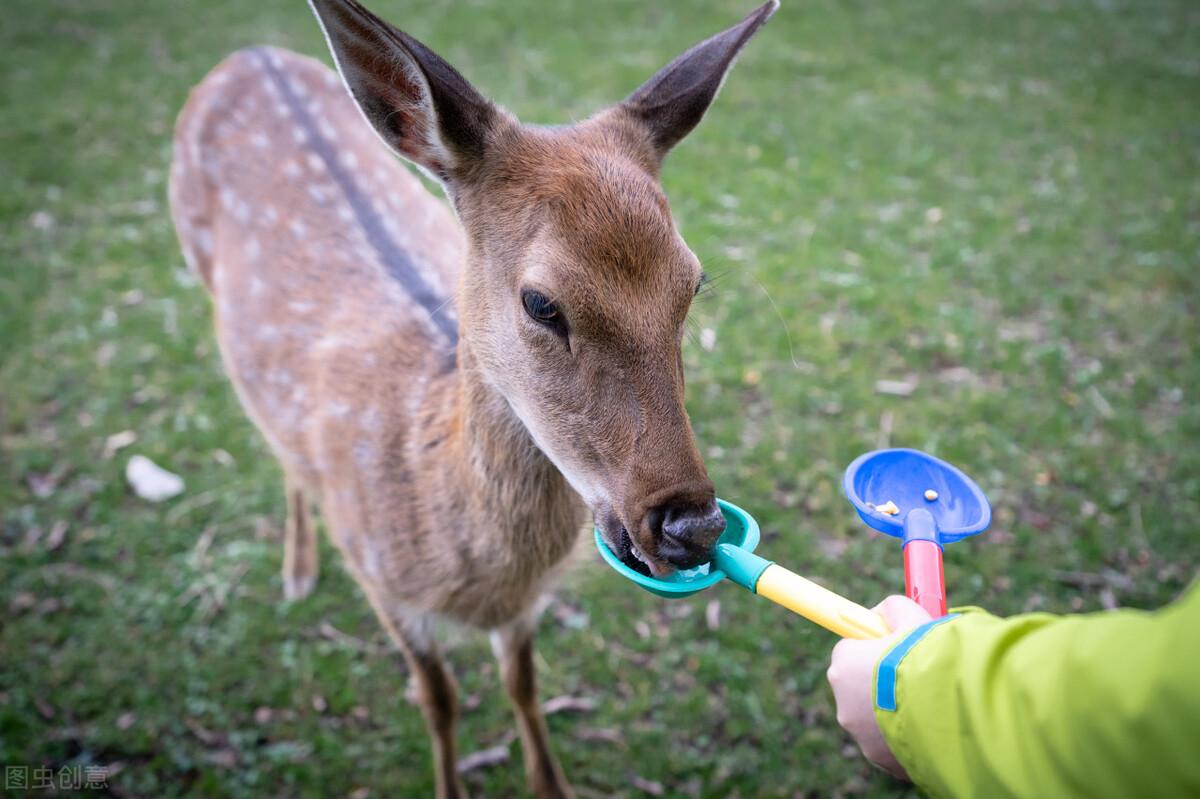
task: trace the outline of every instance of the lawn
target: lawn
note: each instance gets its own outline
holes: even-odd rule
[[[903,585],[899,550],[858,524],[840,492],[840,472],[859,453],[885,444],[923,448],[959,464],[983,486],[996,512],[990,532],[946,550],[950,598],[1005,613],[1159,606],[1181,592],[1200,564],[1200,8],[1186,0],[788,1],[749,47],[703,125],[668,159],[663,178],[683,233],[716,280],[694,309],[686,356],[691,417],[719,493],[758,516],[768,556],[868,604]],[[190,87],[230,50],[265,41],[329,59],[315,22],[301,1],[8,0],[0,33],[0,764],[32,766],[110,766],[109,789],[120,795],[419,796],[431,793],[427,742],[418,710],[405,700],[405,669],[328,545],[317,593],[298,603],[281,602],[279,530],[284,510],[280,473],[223,376],[210,329],[209,301],[184,268],[164,202],[173,120]],[[728,585],[674,604],[631,588],[584,548],[541,625],[539,670],[544,695],[593,699],[594,709],[550,716],[557,751],[582,796],[901,796],[910,790],[869,769],[836,725],[824,672],[834,636]],[[437,49],[485,91],[529,122],[566,122],[620,98],[679,51],[742,16],[750,0],[701,2],[478,0],[468,3],[376,0],[373,7]],[[480,796],[523,794],[518,743],[484,636],[450,629],[445,638],[466,699],[459,740],[464,753],[508,744],[509,762],[467,775]],[[161,505],[137,499],[123,481],[124,463],[140,453],[184,476],[186,493]],[[114,454],[105,440],[129,429],[137,440]]]

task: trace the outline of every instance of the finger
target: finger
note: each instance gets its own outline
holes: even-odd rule
[[[835,685],[845,671],[845,665],[853,660],[854,645],[861,642],[850,639],[843,639],[834,646],[831,656],[830,664],[826,674],[827,678],[831,685]]]
[[[831,661],[834,665],[845,658],[850,657],[852,652],[855,648],[855,644],[861,643],[854,639],[842,639],[835,644],[831,654]]]
[[[906,596],[898,595],[893,595],[886,598],[874,608],[884,619],[891,631],[898,631],[910,629],[930,621],[933,617],[924,609]]]

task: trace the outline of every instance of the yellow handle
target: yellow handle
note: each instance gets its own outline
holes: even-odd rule
[[[891,633],[882,616],[776,564],[772,564],[760,575],[755,589],[757,593],[777,603],[843,637],[858,639],[871,639],[885,637]]]

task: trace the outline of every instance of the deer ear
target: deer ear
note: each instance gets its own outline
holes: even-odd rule
[[[618,107],[640,122],[649,135],[661,158],[698,124],[719,90],[731,66],[744,45],[778,8],[779,0],[768,0],[739,23],[695,45],[664,67]]]
[[[327,39],[339,72],[367,120],[391,148],[447,184],[483,155],[490,131],[501,112],[445,61],[414,38],[383,21],[354,0],[309,0]]]

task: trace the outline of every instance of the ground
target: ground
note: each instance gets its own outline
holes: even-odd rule
[[[1158,606],[1180,593],[1200,564],[1200,364],[1200,9],[1186,0],[975,0],[963,3],[790,0],[748,48],[705,122],[667,161],[663,179],[684,234],[716,280],[697,305],[685,350],[691,417],[719,493],[758,516],[768,556],[868,604],[903,585],[899,550],[858,523],[840,493],[840,472],[859,453],[885,444],[921,447],[959,464],[981,484],[996,510],[991,531],[946,551],[950,598],[1006,613]],[[317,593],[292,605],[280,602],[281,476],[220,372],[206,298],[183,266],[164,203],[173,119],[191,86],[229,50],[265,41],[328,59],[314,20],[301,2],[10,0],[0,22],[0,222],[0,763],[31,766],[112,765],[109,787],[122,795],[420,796],[432,789],[423,723],[404,695],[405,671],[328,545]],[[585,550],[541,625],[539,669],[545,697],[585,697],[595,708],[550,716],[556,747],[582,796],[903,796],[909,789],[870,770],[836,726],[824,673],[833,636],[730,585],[673,604],[630,587]],[[496,0],[446,3],[376,0],[375,9],[435,47],[484,90],[529,122],[577,119],[627,93],[669,57],[749,11],[749,0],[677,3]],[[517,796],[524,790],[512,724],[484,638],[449,630],[450,652],[466,698],[460,738],[464,753],[508,744],[510,761],[467,775],[481,796]],[[186,478],[185,494],[158,506],[134,497],[121,476],[128,456],[142,453]],[[129,429],[137,440],[114,454],[105,439]]]

